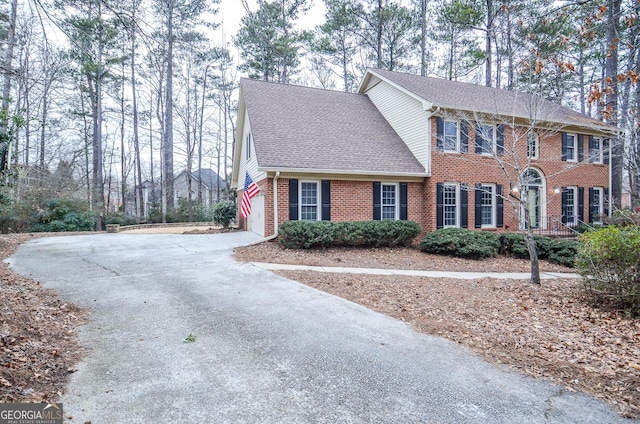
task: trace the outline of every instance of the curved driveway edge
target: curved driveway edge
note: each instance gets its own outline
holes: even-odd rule
[[[9,261],[15,271],[58,291],[63,299],[91,308],[90,322],[81,329],[80,342],[90,350],[62,399],[66,415],[74,416],[71,422],[118,423],[543,423],[629,423],[599,401],[492,365],[445,339],[417,333],[403,323],[350,302],[281,277],[252,265],[237,263],[231,258],[232,248],[260,240],[249,232],[206,235],[150,235],[106,234],[36,239],[21,246]],[[195,336],[195,342],[184,343],[189,334]]]

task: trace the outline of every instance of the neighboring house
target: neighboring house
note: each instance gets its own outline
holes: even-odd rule
[[[369,69],[355,94],[245,79],[241,81],[236,140],[231,187],[241,196],[247,171],[261,189],[260,194],[252,199],[252,214],[239,224],[265,237],[277,233],[277,226],[286,220],[324,220],[343,221],[389,219],[408,219],[418,222],[426,232],[445,227],[465,227],[492,230],[519,229],[518,213],[503,198],[526,196],[531,200],[530,225],[544,229],[561,222],[570,225],[597,220],[606,213],[609,200],[608,138],[616,135],[615,129],[589,117],[531,95],[434,78]]]
[[[161,189],[159,184],[154,184],[149,180],[145,180],[142,184],[143,206],[143,211],[142,216],[146,217],[148,216],[151,205],[155,203],[160,204],[162,196]],[[130,201],[133,202],[133,196]]]
[[[198,192],[201,190],[200,194],[203,206],[210,207],[216,204],[220,198],[220,200],[224,199],[225,183],[224,179],[220,178],[215,172],[209,169],[196,170],[191,172],[191,189],[192,201],[196,202],[199,198]],[[178,206],[179,199],[188,199],[189,195],[189,180],[187,171],[186,170],[179,173],[174,179],[174,206]]]

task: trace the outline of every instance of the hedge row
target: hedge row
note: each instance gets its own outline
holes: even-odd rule
[[[413,239],[421,233],[421,227],[413,221],[365,221],[343,222],[321,221],[288,221],[281,224],[278,231],[280,244],[284,247],[294,249],[327,248],[333,246],[365,246],[380,247],[403,246],[411,245]]]
[[[436,230],[426,235],[420,244],[420,249],[425,252],[435,254],[456,256],[471,259],[479,259],[496,256],[500,254],[520,258],[529,258],[528,249],[522,233],[496,233],[454,228]],[[534,236],[539,258],[570,267],[574,266],[580,243],[572,240],[556,239],[540,236]]]

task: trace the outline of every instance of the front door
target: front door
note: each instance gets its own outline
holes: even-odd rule
[[[540,228],[540,187],[533,186],[528,188],[528,192],[527,193],[528,197],[529,215],[529,222],[532,228]]]

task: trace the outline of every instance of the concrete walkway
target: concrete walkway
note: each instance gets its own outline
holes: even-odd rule
[[[443,278],[465,279],[472,280],[485,278],[506,279],[523,279],[528,280],[530,277],[530,273],[516,272],[508,273],[486,272],[464,272],[442,271],[407,270],[385,269],[344,267],[328,267],[269,263],[251,262],[250,264],[262,269],[272,271],[278,270],[295,271],[307,271],[337,273],[368,274],[373,275],[398,275]],[[577,279],[582,277],[578,274],[572,273],[546,272],[540,272],[540,279]]]

